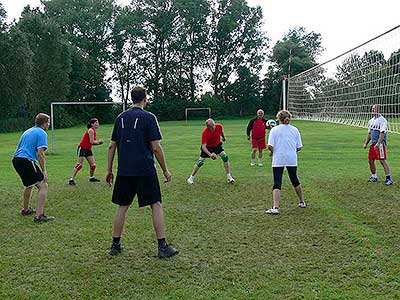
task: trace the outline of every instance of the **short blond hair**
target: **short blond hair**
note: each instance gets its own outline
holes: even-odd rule
[[[280,123],[285,124],[289,124],[291,119],[292,119],[292,116],[290,112],[286,110],[282,110],[277,113],[276,117],[279,121]]]
[[[39,113],[35,118],[35,123],[37,126],[41,126],[50,120],[50,116],[44,113]]]

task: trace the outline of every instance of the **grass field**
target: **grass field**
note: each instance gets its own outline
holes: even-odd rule
[[[293,123],[302,133],[304,148],[299,154],[299,178],[303,185],[308,208],[298,209],[295,194],[285,173],[281,202],[282,214],[277,216],[266,215],[264,211],[272,205],[272,175],[269,158],[265,158],[264,167],[249,167],[250,146],[245,137],[246,120],[223,120],[227,141],[224,146],[232,164],[232,173],[236,180],[234,185],[227,185],[221,160],[207,161],[200,171],[194,186],[189,186],[186,181],[198,156],[202,122],[196,121],[186,125],[182,122],[164,122],[160,124],[164,136],[163,145],[169,167],[173,175],[173,181],[162,186],[168,241],[182,252],[178,257],[162,261],[156,257],[156,243],[151,221],[150,209],[139,210],[134,206],[128,213],[127,222],[122,240],[124,251],[119,257],[109,257],[108,250],[111,240],[111,229],[115,206],[111,202],[111,189],[103,183],[91,183],[87,182],[88,164],[84,166],[77,179],[77,186],[71,187],[67,182],[75,162],[76,145],[84,132],[84,127],[55,131],[56,154],[47,156],[49,187],[47,214],[57,216],[55,221],[43,224],[34,224],[31,217],[19,216],[22,200],[22,189],[20,181],[12,167],[11,161],[20,133],[0,134],[1,203],[0,228],[0,299],[244,299],[400,299],[400,135],[389,135],[388,159],[395,185],[385,188],[382,166],[378,165],[379,183],[366,183],[369,176],[366,150],[362,149],[366,129],[323,123],[297,121]],[[93,149],[98,167],[96,174],[103,179],[106,171],[106,144]],[[101,125],[97,137],[109,140],[112,127]],[[36,192],[32,203],[36,206]]]

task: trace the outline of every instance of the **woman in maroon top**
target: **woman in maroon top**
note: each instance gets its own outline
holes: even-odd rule
[[[69,185],[75,185],[75,177],[81,168],[83,164],[84,158],[86,158],[90,166],[90,173],[89,182],[97,182],[101,181],[94,177],[94,173],[96,168],[95,160],[93,155],[92,148],[93,145],[100,145],[104,143],[103,139],[97,140],[96,137],[96,131],[99,126],[99,122],[97,118],[91,118],[87,125],[87,129],[82,138],[79,144],[77,151],[78,158],[77,163],[73,170],[72,175],[69,181]]]

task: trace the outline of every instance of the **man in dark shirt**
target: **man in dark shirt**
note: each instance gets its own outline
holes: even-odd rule
[[[113,240],[109,255],[118,255],[122,250],[120,240],[125,220],[126,213],[136,194],[138,197],[139,207],[150,205],[152,209],[152,215],[153,223],[158,242],[158,255],[160,258],[169,257],[177,255],[180,252],[167,244],[165,237],[165,229],[163,213],[163,209],[161,203],[161,195],[159,183],[154,163],[154,154],[163,172],[166,182],[171,181],[171,174],[168,169],[160,142],[162,138],[156,117],[151,113],[144,110],[148,102],[146,90],[142,87],[135,87],[131,93],[133,104],[132,108],[120,114],[117,118],[114,127],[108,152],[108,173],[105,180],[111,185],[114,177],[113,172],[113,163],[116,149],[118,152],[118,170],[112,197],[112,202],[118,205],[115,216],[113,226]]]

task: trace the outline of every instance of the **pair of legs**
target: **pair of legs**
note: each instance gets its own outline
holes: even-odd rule
[[[284,167],[273,167],[274,186],[273,187],[273,208],[279,208],[280,202],[281,189]],[[304,203],[304,199],[302,190],[301,185],[298,179],[297,174],[297,167],[295,166],[289,167],[291,166],[287,167],[286,167],[292,184],[295,190],[300,204]]]
[[[77,163],[73,170],[71,177],[71,179],[74,179],[79,171],[80,170],[81,170],[83,165],[84,159],[85,157],[81,156],[79,156],[77,162]],[[94,156],[88,156],[86,159],[88,162],[90,166],[90,177],[93,177],[96,167]]]
[[[227,156],[225,152],[223,151],[218,154],[224,162],[224,167],[227,175],[229,174],[230,176],[231,172],[230,165],[228,159],[227,161]],[[192,176],[194,177],[197,173],[202,165],[204,165],[204,160],[205,162],[206,157],[204,157],[200,156],[198,162],[195,164],[192,172],[191,175]]]
[[[48,185],[44,180],[40,182],[39,182],[34,185],[27,187],[25,187],[24,192],[23,199],[24,197],[23,203],[23,207],[24,211],[29,209],[29,205],[31,198],[33,186],[36,186],[38,189],[38,198],[36,210],[36,217],[38,217],[42,215],[44,215],[44,207],[48,189]]]
[[[262,164],[263,154],[263,150],[265,149],[257,148],[252,148],[251,159],[251,165],[254,165],[255,164],[255,160],[257,151],[258,151],[258,160],[260,165]]]
[[[151,204],[152,214],[152,218],[153,224],[157,239],[165,239],[165,230],[164,217],[162,205],[160,202],[155,202],[157,203]],[[121,237],[126,217],[126,214],[130,206],[130,205],[126,206],[122,206],[122,205],[117,208],[113,224],[113,237]]]
[[[390,176],[390,169],[388,164],[386,160],[385,159],[381,159],[379,160],[384,169],[385,173],[386,176]],[[376,174],[376,169],[375,160],[373,160],[369,159],[369,165],[371,173],[372,174]]]

